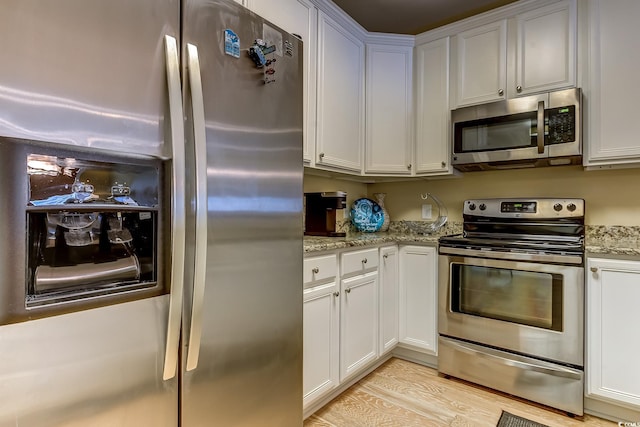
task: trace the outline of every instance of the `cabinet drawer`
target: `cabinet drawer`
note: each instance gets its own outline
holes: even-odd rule
[[[341,270],[342,276],[346,276],[356,274],[360,274],[378,267],[378,248],[373,249],[369,249],[351,252],[342,254],[341,263]]]
[[[335,254],[330,255],[308,258],[304,259],[303,264],[303,283],[306,284],[318,281],[329,280],[337,276],[337,259]]]

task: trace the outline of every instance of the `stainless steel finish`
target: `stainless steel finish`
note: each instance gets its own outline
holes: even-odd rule
[[[516,87],[516,91],[519,93],[523,92],[522,91],[522,87],[521,85],[517,85]]]
[[[517,396],[544,404],[578,415],[583,415],[583,399],[584,373],[580,370],[560,365],[485,347],[440,336],[438,343],[438,368],[439,372],[496,389]]]
[[[563,255],[527,252],[507,252],[469,249],[462,248],[440,247],[440,254],[455,255],[466,257],[474,257],[507,260],[514,261],[537,262],[559,263],[581,265],[584,261],[582,256],[576,255]]]
[[[202,231],[195,234],[195,250],[193,290],[190,329],[186,367],[188,371],[197,368],[202,330],[202,322],[204,295],[206,280],[207,234],[204,230],[208,228],[207,215],[207,172],[206,133],[204,107],[204,98],[202,88],[198,51],[195,45],[187,44],[187,53],[188,82],[191,96],[191,123],[193,127],[193,140],[194,150],[196,202],[195,207],[195,220],[196,230]]]
[[[584,217],[585,213],[585,203],[584,199],[567,198],[560,199],[556,198],[539,198],[535,199],[527,198],[511,198],[507,199],[474,199],[466,200],[463,206],[463,214],[491,218],[509,218],[532,219],[567,218],[577,218]],[[501,212],[501,206],[502,202],[513,202],[522,203],[537,202],[536,213],[520,212]],[[482,203],[486,206],[485,210],[471,209],[471,205],[480,206]],[[555,204],[559,204],[563,206],[563,210],[559,212],[554,209]],[[575,210],[571,211],[566,208],[570,203],[576,206]]]
[[[0,17],[3,45],[0,53],[0,105],[0,135],[19,138],[138,154],[163,156],[165,136],[163,127],[165,96],[164,54],[161,40],[164,34],[179,35],[179,0],[168,0],[163,2],[118,0],[97,3],[66,0],[42,3],[38,0],[3,0]]]
[[[596,267],[591,267],[590,270],[591,272],[596,273],[598,270],[598,268]]]
[[[583,325],[584,305],[584,267],[532,263],[528,262],[473,258],[450,255],[439,255],[439,271],[448,273],[439,275],[438,282],[438,303],[439,334],[481,343],[498,348],[534,355],[543,359],[551,360],[583,367],[583,341],[584,329]],[[466,265],[557,274],[563,275],[563,333],[546,329],[514,324],[479,316],[471,316],[451,311],[451,290],[449,284],[453,263]]]
[[[97,282],[136,280],[140,277],[140,266],[136,255],[127,257],[108,262],[79,264],[72,266],[51,267],[46,265],[41,265],[37,267],[35,275],[35,281],[36,287],[40,290],[47,290],[80,285]]]
[[[317,267],[313,268],[312,272],[315,274],[318,274],[319,273],[319,269],[320,268]]]
[[[164,39],[166,57],[165,61],[169,108],[170,140],[173,158],[172,165],[172,180],[171,184],[172,196],[171,202],[172,220],[171,263],[171,289],[167,328],[163,375],[164,381],[173,378],[176,374],[182,312],[184,269],[186,213],[185,208],[185,173],[184,134],[182,100],[182,93],[180,83],[180,72],[178,59],[177,40],[167,34]]]
[[[537,118],[537,144],[538,154],[543,154],[545,150],[544,141],[544,126],[545,128],[544,119],[544,110],[545,106],[543,101],[538,101]]]
[[[303,194],[302,131],[303,104],[302,81],[302,42],[264,21],[233,1],[212,0],[206,1],[186,0],[183,4],[183,51],[189,43],[198,48],[204,102],[207,173],[207,230],[192,229],[207,236],[207,253],[200,350],[197,369],[183,372],[180,424],[185,426],[210,425],[238,426],[242,425],[291,426],[302,424],[302,255],[302,198]],[[258,69],[245,53],[256,38],[262,38],[265,25],[281,35],[283,46],[290,42],[292,56],[272,54],[277,59],[273,84],[264,84],[264,69]],[[240,41],[240,59],[224,53],[224,29],[234,30]],[[183,339],[182,354],[186,358],[190,343]]]
[[[149,425],[165,427],[176,427],[177,416],[177,379],[161,382],[162,370],[161,358],[164,353],[164,336],[168,311],[168,295],[14,324],[0,326],[0,347],[3,353],[0,374],[0,427],[28,426],[66,427],[73,425],[91,425],[136,427]]]
[[[582,164],[581,159],[582,154],[581,109],[582,92],[578,87],[559,91],[521,97],[472,106],[459,108],[451,112],[452,130],[454,136],[455,123],[495,117],[499,117],[528,112],[538,112],[539,103],[543,101],[545,109],[571,105],[576,105],[576,125],[575,142],[544,146],[540,151],[539,146],[522,148],[461,153],[457,153],[453,146],[452,159],[452,165],[461,170],[502,169],[508,169],[516,167],[529,167],[559,164]],[[558,157],[567,158],[563,160],[554,159]]]
[[[504,94],[504,90],[503,89],[499,89],[498,91],[498,95],[501,96],[505,95]]]

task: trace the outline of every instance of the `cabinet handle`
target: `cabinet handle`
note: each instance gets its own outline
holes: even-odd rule
[[[339,297],[340,293],[341,292],[337,291],[333,293],[334,297]]]
[[[349,288],[345,289],[346,294],[347,293],[350,293],[352,291],[350,290],[352,289]]]
[[[366,264],[368,262],[367,258],[364,258],[362,261],[363,264]]]
[[[320,268],[316,267],[312,269],[312,271],[314,274],[318,274],[319,273],[319,269]]]
[[[499,89],[498,91],[498,95],[501,96],[505,95],[504,94],[504,90],[503,89]]]
[[[441,163],[441,167],[444,168],[446,167],[447,163],[443,161]]]
[[[383,257],[385,259],[389,258],[388,257],[388,254],[384,254]]]
[[[407,167],[408,170],[411,170],[412,166],[412,164],[408,164]]]
[[[326,155],[322,152],[318,154],[320,155],[319,156],[319,157],[321,161],[324,157]]]
[[[522,91],[522,86],[518,85],[516,88],[516,91],[519,93],[523,92]]]
[[[598,268],[596,267],[592,267],[590,268],[591,272],[596,273],[598,270]]]

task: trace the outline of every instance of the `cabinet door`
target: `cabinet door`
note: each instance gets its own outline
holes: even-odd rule
[[[412,63],[413,49],[408,46],[376,45],[367,45],[366,80],[366,106],[365,173],[411,174],[412,120]]]
[[[449,105],[449,37],[417,46],[415,50],[416,64],[415,78],[416,90],[416,153],[415,168],[417,174],[441,175],[451,173],[449,129],[450,118]]]
[[[318,33],[317,142],[316,165],[328,166],[358,172],[362,172],[362,155],[364,140],[364,44],[348,31],[322,12],[319,12]]]
[[[379,301],[380,334],[379,344],[380,342],[379,354],[383,354],[393,349],[398,342],[399,326],[399,285],[398,268],[399,258],[397,246],[381,248],[380,252],[379,273],[380,286]]]
[[[305,407],[336,387],[339,382],[339,295],[337,282],[333,282],[305,290],[304,294],[303,313],[303,402]]]
[[[587,274],[587,335],[587,361],[586,366],[587,396],[611,401],[640,410],[640,370],[638,366],[638,356],[640,352],[640,341],[635,329],[638,324],[638,301],[640,301],[640,262],[600,259],[589,259]]]
[[[505,98],[506,76],[506,19],[463,32],[457,35],[457,80],[456,84],[457,92],[457,106],[500,100]]]
[[[593,166],[640,162],[640,147],[637,130],[633,124],[637,119],[637,101],[640,97],[640,86],[633,83],[640,73],[640,56],[629,53],[637,51],[637,41],[640,37],[640,27],[637,20],[640,15],[640,2],[632,0],[590,0],[588,4],[590,20],[589,36],[589,87],[585,94],[588,99],[588,118],[584,121],[589,125],[586,151],[587,157],[586,166]]]
[[[411,246],[402,246],[400,250],[400,325],[400,342],[413,348],[437,355],[437,252],[435,247]]]
[[[366,274],[342,280],[341,287],[341,301],[340,368],[340,381],[343,381],[360,371],[360,369],[377,358],[378,326],[378,270]]]
[[[316,68],[317,16],[317,10],[309,0],[252,0],[250,8],[259,15],[279,26],[290,33],[301,36],[303,43],[304,62],[303,73],[303,103],[304,109],[303,116],[304,120],[303,145],[303,160],[310,163],[314,156],[315,146],[316,82]]]
[[[511,97],[575,86],[576,80],[576,0],[568,0],[518,15],[515,20],[517,29],[516,48],[515,73],[509,75],[515,77],[515,81],[510,81],[507,94]]]

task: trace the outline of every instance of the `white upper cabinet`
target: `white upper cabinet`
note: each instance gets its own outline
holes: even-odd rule
[[[515,59],[510,65],[515,65],[515,72],[508,72],[509,80],[507,87],[508,97],[514,97],[539,92],[575,86],[576,82],[576,1],[562,1],[555,4],[518,15],[515,19],[516,30]]]
[[[506,77],[506,48],[507,26],[506,19],[463,32],[457,35],[457,37],[456,98],[458,106],[466,105],[499,100],[505,98]]]
[[[317,8],[308,0],[251,0],[249,7],[256,13],[287,31],[301,37],[303,42],[304,63],[303,70],[303,116],[304,120],[303,159],[308,164],[314,159],[315,147],[316,84],[317,54],[316,48],[317,40]]]
[[[323,166],[361,173],[363,164],[364,124],[364,44],[361,40],[320,10],[318,20],[318,56],[317,115],[316,166]]]
[[[441,39],[420,45],[415,48],[415,76],[414,80],[416,101],[415,140],[415,173],[422,175],[439,175],[452,173],[450,162],[450,146],[449,125],[450,121],[449,102],[449,36]]]
[[[640,57],[637,53],[637,47],[640,36],[640,27],[638,20],[640,13],[640,2],[633,0],[589,0],[588,5],[589,24],[588,57],[589,84],[584,96],[589,100],[587,114],[584,124],[588,125],[585,140],[585,166],[608,167],[633,163],[640,163],[640,142],[634,124],[637,119],[637,100],[640,96],[640,86],[633,83],[640,73]]]
[[[457,107],[516,97],[546,91],[576,86],[576,57],[577,21],[576,0],[565,0],[535,9],[520,13],[514,16],[456,34],[457,41],[455,98]]]
[[[400,46],[381,44],[368,44],[366,48],[366,108],[365,173],[410,175],[412,170],[411,154],[413,145],[412,118],[412,65],[413,51],[412,46]]]

